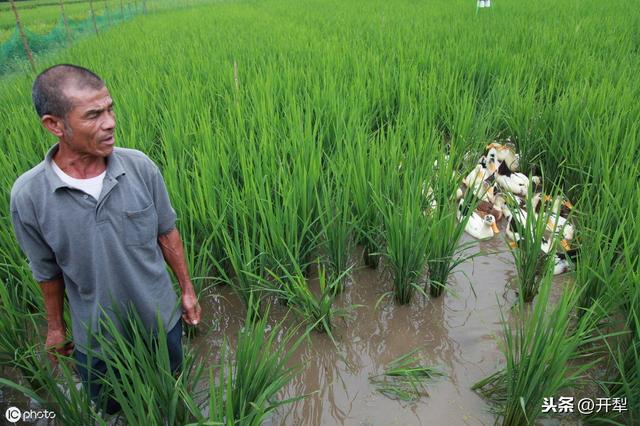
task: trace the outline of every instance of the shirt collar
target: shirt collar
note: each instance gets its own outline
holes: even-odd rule
[[[65,187],[69,188],[69,185],[61,180],[59,176],[54,172],[51,162],[53,161],[53,157],[59,148],[59,144],[57,143],[51,147],[45,156],[44,165],[46,177],[52,192],[54,192],[61,187]],[[117,152],[117,148],[114,148],[111,154],[106,158],[107,162],[107,167],[105,177],[117,178],[125,173],[122,163]]]

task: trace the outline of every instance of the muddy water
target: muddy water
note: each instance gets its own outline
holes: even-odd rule
[[[469,389],[475,382],[496,371],[503,359],[498,344],[501,333],[500,306],[504,307],[506,315],[517,298],[514,288],[515,271],[511,257],[500,235],[471,249],[470,253],[480,252],[482,256],[466,262],[458,268],[450,279],[450,290],[436,300],[417,295],[410,305],[398,306],[391,296],[382,300],[376,310],[375,305],[383,294],[392,290],[391,276],[382,263],[379,269],[373,270],[362,265],[360,249],[353,255],[359,261],[346,290],[337,298],[337,306],[344,308],[357,304],[362,307],[351,309],[351,318],[336,320],[334,326],[337,346],[324,334],[312,332],[310,344],[299,349],[290,365],[304,365],[304,370],[292,380],[281,397],[285,398],[307,394],[307,398],[281,408],[268,422],[273,425],[489,425],[496,420],[485,401]],[[397,401],[380,394],[369,381],[369,376],[379,374],[390,361],[415,348],[420,349],[426,363],[440,368],[446,375],[427,386],[429,395],[414,403]],[[202,298],[203,320],[195,337],[189,339],[191,344],[210,353],[208,364],[213,364],[226,337],[234,347],[236,334],[244,321],[245,308],[228,286],[214,288]],[[28,406],[28,399],[6,390],[0,394],[0,402],[20,401],[22,406]],[[271,318],[274,323],[286,317],[286,308],[277,302],[271,309]],[[284,321],[291,327],[300,321],[291,314]],[[553,288],[556,295],[561,294],[561,284]],[[560,276],[558,284],[568,279]],[[463,242],[472,239],[465,235]]]
[[[294,425],[470,425],[493,424],[495,420],[484,400],[469,389],[474,383],[495,371],[502,358],[496,339],[501,333],[500,305],[512,306],[517,296],[509,284],[515,276],[511,255],[506,251],[503,239],[499,236],[490,241],[481,243],[469,251],[490,254],[470,260],[459,267],[450,280],[451,290],[438,299],[426,299],[418,294],[410,305],[399,306],[389,296],[375,309],[376,302],[384,293],[392,290],[392,282],[384,267],[374,270],[358,265],[345,292],[338,297],[338,306],[363,305],[353,310],[350,319],[335,321],[336,347],[326,335],[313,332],[311,344],[299,351],[293,362],[305,365],[305,370],[291,382],[283,397],[311,394],[307,398],[282,408],[271,420],[271,424]],[[390,361],[418,347],[428,364],[439,367],[447,375],[427,386],[429,395],[414,403],[397,401],[380,394],[369,381],[369,376],[379,374]],[[222,334],[235,335],[242,322],[244,309],[228,288],[217,288],[205,303],[209,308],[203,322],[212,324],[215,330],[207,336],[198,336],[193,342],[216,350],[222,343]],[[282,317],[284,309],[278,306],[272,314],[275,318]],[[359,250],[353,259],[362,258]]]

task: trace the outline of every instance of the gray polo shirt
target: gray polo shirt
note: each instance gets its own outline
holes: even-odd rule
[[[39,282],[63,277],[71,313],[73,336],[76,346],[85,353],[87,346],[99,350],[95,343],[88,344],[88,327],[96,332],[99,316],[103,310],[118,323],[117,314],[133,306],[149,330],[156,328],[158,312],[168,332],[180,318],[176,294],[171,282],[157,238],[175,227],[176,215],[170,203],[167,191],[159,169],[146,155],[138,151],[116,147],[107,160],[107,168],[102,191],[97,201],[82,191],[68,186],[56,174],[51,165],[51,159],[58,148],[56,144],[48,152],[44,161],[18,178],[12,187],[10,208],[15,234],[22,249],[28,258],[33,277]]]

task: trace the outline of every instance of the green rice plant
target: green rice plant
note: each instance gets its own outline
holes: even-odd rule
[[[107,369],[105,375],[100,380],[103,387],[103,397],[108,395],[120,405],[123,417],[131,424],[140,424],[144,423],[177,425],[186,423],[194,419],[188,405],[182,397],[183,394],[197,394],[198,384],[203,374],[205,367],[199,356],[193,350],[185,350],[181,369],[176,374],[172,373],[167,345],[167,333],[159,317],[156,330],[152,332],[147,329],[133,310],[127,316],[119,319],[119,325],[104,315],[100,322],[100,333],[94,333],[92,337],[100,349],[100,353],[88,348],[87,358],[100,357],[106,364]]]
[[[600,360],[591,353],[589,344],[598,341],[601,337],[594,337],[593,332],[600,316],[593,309],[584,314],[576,325],[574,318],[579,290],[574,286],[565,289],[560,299],[553,307],[550,303],[550,292],[552,285],[552,275],[548,269],[541,282],[539,293],[533,307],[529,309],[524,299],[524,295],[520,293],[515,318],[511,321],[501,312],[504,338],[503,350],[507,363],[502,369],[473,385],[472,389],[477,391],[492,403],[503,425],[534,425],[541,412],[542,401],[546,397],[557,396],[561,391],[574,386],[583,375]],[[570,361],[579,358],[587,359],[576,365],[571,365]]]
[[[303,319],[313,325],[315,330],[327,333],[333,341],[333,319],[349,315],[349,309],[339,309],[334,306],[337,288],[344,275],[349,273],[350,269],[345,270],[340,276],[335,277],[333,281],[328,281],[326,271],[318,262],[318,296],[310,287],[308,281],[301,268],[297,266],[293,273],[285,272],[285,276],[278,276],[275,271],[267,270],[276,286],[267,280],[263,280],[263,289],[276,295],[286,301],[287,305]],[[353,304],[350,308],[357,307]]]
[[[386,241],[386,257],[393,272],[394,294],[396,301],[401,304],[406,304],[410,302],[415,291],[427,295],[419,283],[423,272],[430,241],[430,232],[427,219],[423,213],[420,180],[414,179],[411,183],[405,173],[405,189],[402,193],[402,199],[395,203],[389,199],[384,199],[378,195],[373,198],[382,215],[384,223],[384,237]]]
[[[281,274],[285,274],[296,269],[301,265],[307,265],[319,236],[313,232],[318,220],[308,211],[302,217],[299,210],[303,207],[300,200],[295,197],[295,193],[290,191],[272,194],[271,189],[262,185],[262,193],[257,204],[261,239],[263,241],[268,263]],[[284,187],[279,190],[284,191]]]
[[[223,233],[225,250],[228,262],[232,269],[233,275],[226,271],[222,262],[214,261],[218,269],[218,272],[234,290],[245,304],[246,308],[259,307],[262,298],[260,294],[260,277],[265,277],[264,253],[259,252],[260,248],[264,246],[258,227],[252,223],[251,210],[241,204],[233,193],[234,208],[230,209],[231,221],[227,230]]]
[[[228,341],[223,345],[219,359],[219,364],[209,370],[209,382],[208,415],[202,416],[201,411],[193,401],[190,395],[184,394],[185,398],[191,401],[191,413],[196,417],[198,425],[261,425],[276,408],[302,398],[298,397],[279,401],[274,398],[300,370],[296,367],[290,367],[289,362],[292,356],[307,337],[309,330],[299,334],[300,325],[285,332],[281,322],[272,327],[267,324],[268,313],[258,320],[248,312],[244,327],[239,332],[235,352],[232,357]]]
[[[381,163],[384,159],[379,157],[379,150],[374,150],[365,139],[362,134],[350,145],[344,148],[348,150],[349,166],[348,178],[354,205],[354,214],[356,221],[358,243],[364,246],[363,258],[365,265],[374,268],[378,266],[384,243],[383,234],[384,224],[379,211],[374,202],[374,193],[379,193],[382,179]]]
[[[42,323],[43,317],[42,311],[33,312],[24,304],[24,300],[21,300],[21,293],[20,286],[11,279],[0,283],[0,365],[7,364],[12,364],[16,359],[20,357],[20,353],[26,345],[35,343],[38,336],[38,325]]]
[[[625,311],[625,305],[629,305],[624,326],[625,334],[615,340],[604,340],[610,355],[610,368],[607,378],[598,382],[606,397],[618,399],[625,402],[625,410],[610,410],[606,413],[595,413],[587,419],[589,423],[600,424],[636,424],[640,418],[640,288],[637,284],[639,276],[637,268],[627,276],[630,283],[626,286],[618,287],[618,291],[610,291],[612,299],[617,303],[606,303],[607,307],[603,311],[605,317],[616,315],[619,310]]]
[[[334,172],[327,175],[323,181],[317,195],[320,217],[323,250],[325,257],[325,262],[328,266],[329,281],[337,284],[336,292],[341,292],[344,288],[349,275],[343,273],[352,268],[351,255],[355,248],[355,229],[350,200],[350,189],[345,183],[344,171],[337,171],[335,166]],[[335,279],[341,275],[340,281]]]
[[[20,354],[14,361],[13,365],[21,371],[23,379],[30,385],[27,387],[4,378],[0,378],[0,386],[12,389],[38,402],[41,407],[55,412],[55,420],[61,424],[79,424],[92,426],[97,425],[104,426],[108,424],[101,416],[99,412],[89,399],[89,395],[76,381],[73,368],[74,360],[56,353],[57,365],[55,369],[47,359],[40,344],[31,344],[26,343],[21,346]]]
[[[375,386],[378,391],[388,396],[406,401],[414,401],[419,399],[426,393],[425,386],[425,382],[444,374],[438,368],[422,365],[423,360],[417,349],[415,349],[391,361],[382,374],[369,376],[369,381]]]
[[[612,287],[635,285],[629,278],[638,267],[635,253],[638,248],[637,241],[640,229],[635,218],[640,211],[638,205],[640,201],[635,184],[617,179],[601,188],[595,195],[590,187],[584,188],[584,214],[580,215],[581,234],[576,273],[576,279],[585,287],[580,301],[581,307],[588,308],[594,300],[609,300],[616,306],[620,298],[606,298]],[[628,313],[629,304],[623,308]]]
[[[429,276],[428,283],[431,296],[436,297],[440,296],[446,287],[448,278],[454,268],[472,257],[464,253],[473,243],[459,244],[466,225],[475,208],[475,201],[471,195],[471,191],[467,192],[463,202],[463,208],[459,209],[456,197],[458,186],[454,165],[455,159],[446,159],[444,155],[439,155],[438,162],[439,166],[431,179],[432,207],[427,215],[427,228],[429,232],[428,248],[426,253]],[[462,214],[458,220],[458,209]]]
[[[518,288],[523,297],[525,302],[531,302],[538,292],[542,278],[548,270],[553,268],[554,256],[561,231],[553,229],[551,237],[546,238],[547,226],[551,213],[543,199],[539,201],[542,205],[538,214],[533,203],[533,194],[531,185],[529,185],[525,208],[521,209],[516,199],[510,196],[507,197],[507,205],[512,215],[509,226],[516,240],[514,244],[510,246],[518,277]],[[542,251],[545,246],[548,253]],[[558,235],[554,237],[556,230]]]

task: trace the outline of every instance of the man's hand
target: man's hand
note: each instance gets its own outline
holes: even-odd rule
[[[66,356],[70,356],[74,347],[73,343],[67,340],[66,335],[66,329],[63,316],[64,300],[64,282],[62,278],[58,278],[52,280],[40,282],[40,286],[43,294],[45,308],[47,319],[47,335],[45,343],[45,347],[48,357],[54,366],[57,364],[57,359],[54,353],[58,353]]]
[[[179,232],[175,228],[157,238],[165,260],[173,271],[178,281],[182,294],[181,298],[183,313],[182,317],[185,323],[195,326],[199,323],[201,310],[188,272],[187,263],[185,258],[183,244]]]
[[[46,336],[45,348],[47,352],[47,355],[53,366],[57,366],[57,358],[54,353],[66,356],[71,356],[74,348],[73,342],[67,340],[65,330],[53,330],[49,329]]]
[[[182,297],[182,306],[183,312],[182,317],[183,321],[190,325],[194,326],[198,324],[200,320],[201,314],[201,308],[196,297],[192,286],[190,291],[183,292]]]

